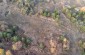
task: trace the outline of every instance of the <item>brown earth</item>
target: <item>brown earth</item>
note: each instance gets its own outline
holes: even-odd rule
[[[76,45],[76,41],[78,41],[77,39],[81,37],[83,38],[84,37],[84,33],[80,33],[79,30],[75,27],[76,26],[72,24],[66,16],[65,18],[65,15],[61,13],[60,15],[61,17],[59,21],[60,22],[57,22],[51,18],[44,17],[40,15],[29,15],[31,16],[23,15],[21,14],[19,9],[17,8],[15,4],[13,4],[9,3],[8,5],[6,4],[0,3],[0,21],[4,21],[9,24],[16,25],[22,30],[19,30],[20,34],[21,35],[25,37],[29,37],[32,38],[33,41],[31,47],[26,49],[22,49],[17,51],[13,51],[13,54],[16,55],[80,55],[80,52],[78,46]],[[70,45],[70,49],[72,49],[66,52],[64,52],[62,48],[62,44],[59,40],[58,38],[62,35],[64,35],[65,33],[66,38],[69,39],[70,43],[71,41]],[[54,9],[56,5],[58,9],[61,8],[63,8],[58,6],[58,5],[62,5],[60,6],[64,5],[60,2],[59,4],[55,4],[52,2],[47,2],[49,3],[42,3],[42,6],[45,8],[47,8],[51,10],[51,8]],[[49,41],[52,40],[53,40],[53,42],[55,45],[56,46],[55,49],[54,53],[51,53],[50,50],[51,47]],[[44,50],[43,50],[38,47],[38,43],[41,43],[42,41],[45,45],[46,46]],[[6,11],[10,11],[8,15],[6,17],[5,14]],[[43,7],[39,6],[38,6],[38,10],[43,10],[39,8],[41,7],[41,8]],[[10,49],[10,47],[5,47],[8,49]],[[43,4],[44,4],[46,5],[44,6]],[[9,46],[8,44],[7,46]]]

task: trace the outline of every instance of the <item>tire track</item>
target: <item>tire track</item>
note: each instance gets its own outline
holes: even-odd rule
[[[81,53],[80,53],[78,45],[75,43],[77,43],[77,39],[82,36],[79,31],[75,26],[73,26],[69,19],[62,13],[60,15],[60,20],[62,25],[60,26],[66,30],[65,32],[67,36],[68,39],[69,37],[69,39],[71,43],[70,42],[71,48],[71,53],[70,51],[71,54],[69,55],[81,55]]]

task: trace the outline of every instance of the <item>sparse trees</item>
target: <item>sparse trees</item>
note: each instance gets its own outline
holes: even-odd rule
[[[52,16],[54,19],[58,19],[59,17],[59,12],[56,10],[54,10],[53,14],[52,12]]]

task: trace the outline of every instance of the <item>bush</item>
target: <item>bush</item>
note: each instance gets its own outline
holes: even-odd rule
[[[65,37],[64,36],[60,36],[60,39],[62,42]]]
[[[22,38],[22,42],[24,43],[23,48],[28,48],[26,47],[30,46],[31,42],[32,44],[32,39],[30,38]]]
[[[51,15],[51,13],[49,11],[45,10],[43,10],[42,13],[43,16],[50,17]]]
[[[26,38],[26,42],[24,43],[28,44],[31,44],[32,40],[31,38]]]
[[[63,8],[62,12],[69,18],[70,18],[71,21],[81,26],[80,29],[81,30],[85,32],[85,25],[84,27],[85,20],[84,22],[85,18],[85,12],[81,11],[77,11],[75,10],[75,6],[74,6],[72,7],[70,8],[72,9],[64,8]],[[75,11],[76,11],[76,12],[75,13]],[[82,22],[79,22],[80,21]]]
[[[82,55],[85,55],[85,52],[83,52]]]
[[[26,42],[26,38],[24,37],[22,37],[21,40],[22,42]]]
[[[28,48],[26,47],[29,47],[27,46],[31,44],[32,40],[31,38],[21,37],[16,33],[14,32],[17,32],[18,28],[18,26],[14,26],[16,25],[12,26],[7,26],[9,27],[4,30],[5,31],[0,31],[0,42],[4,40],[5,41],[9,41],[7,42],[11,41],[14,42],[14,43],[19,41],[23,42],[24,47]]]
[[[33,10],[34,4],[33,0],[18,0],[17,3],[18,3],[18,7],[19,7],[22,13],[22,14],[26,15],[24,14],[29,15],[31,12],[31,14],[35,12]]]
[[[73,12],[72,17],[76,17],[76,15],[78,14],[74,13]]]
[[[45,47],[44,43],[40,42],[42,43],[39,43],[39,48],[44,49]]]
[[[7,36],[7,32],[3,32],[3,36],[6,40]]]
[[[18,26],[14,25],[13,24],[12,29],[13,31],[17,31],[18,30]]]
[[[63,8],[63,11],[62,12],[69,18],[73,17],[72,16],[71,10],[67,8]]]
[[[52,14],[52,16],[54,19],[58,19],[59,17],[59,13],[56,9]]]
[[[72,17],[71,20],[74,24],[77,20],[76,18]]]
[[[18,36],[14,36],[10,39],[14,42],[20,41],[20,37]]]
[[[22,7],[21,10],[22,14],[24,14],[25,15],[28,8],[29,7]]]
[[[7,33],[7,37],[9,40],[12,36],[12,34],[11,33]]]
[[[12,35],[10,36],[14,35],[14,31],[11,29],[7,29],[6,31],[8,35]]]
[[[85,26],[81,26],[80,29],[81,30],[84,32],[85,32]]]
[[[67,8],[64,7],[62,10],[62,11],[65,15]]]
[[[3,33],[1,31],[0,33],[0,38],[4,37],[3,36]]]
[[[72,17],[71,12],[68,11],[67,14],[66,14],[68,18],[71,18]]]

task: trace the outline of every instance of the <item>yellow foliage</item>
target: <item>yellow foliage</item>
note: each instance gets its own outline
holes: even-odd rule
[[[50,40],[50,43],[51,47],[56,47],[56,46],[53,40]]]
[[[70,49],[69,48],[69,42],[65,37],[63,40],[63,48],[66,50]]]
[[[9,49],[7,52],[6,50],[6,55],[12,55],[11,51]]]
[[[19,41],[17,42],[12,45],[12,49],[15,50],[20,50],[22,47],[22,43],[23,42]]]
[[[55,53],[56,49],[56,45],[54,40],[51,39],[49,42],[50,44],[50,51],[51,53]]]
[[[63,41],[66,42],[67,40],[65,37]]]
[[[85,43],[83,43],[83,48],[85,48]]]
[[[12,49],[15,50],[17,50],[17,47],[14,45],[12,45]]]
[[[5,55],[5,53],[4,49],[1,49],[0,47],[0,55]]]
[[[85,7],[81,7],[83,8],[80,8],[80,11],[85,12]]]

